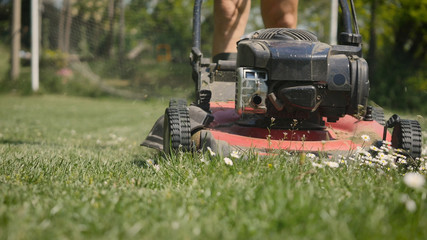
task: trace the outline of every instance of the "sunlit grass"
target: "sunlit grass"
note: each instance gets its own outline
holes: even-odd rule
[[[300,155],[291,155],[284,151],[274,156],[259,157],[254,152],[235,152],[226,159],[222,156],[205,153],[179,153],[172,156],[164,157],[139,146],[157,117],[161,115],[168,101],[135,102],[111,99],[93,99],[58,96],[40,96],[28,97],[0,96],[0,239],[249,239],[425,239],[427,235],[426,185],[416,189],[404,182],[405,171],[400,167],[387,170],[377,165],[362,164],[356,159],[341,163],[339,159],[324,159],[309,155],[302,159]],[[314,166],[313,162],[323,166]]]

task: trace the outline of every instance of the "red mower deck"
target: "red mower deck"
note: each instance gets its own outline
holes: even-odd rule
[[[354,117],[347,115],[336,122],[326,122],[326,128],[322,130],[275,129],[273,124],[272,129],[241,126],[235,123],[239,119],[239,115],[235,114],[234,101],[228,102],[215,102],[211,103],[211,110],[215,119],[206,130],[210,132],[215,140],[225,142],[235,149],[256,149],[262,152],[272,150],[302,151],[313,152],[329,152],[333,151],[346,152],[354,150],[358,147],[370,145],[373,140],[378,140],[382,139],[384,127],[375,121],[367,121],[359,120]],[[369,136],[370,140],[366,142],[362,139],[362,135]],[[388,132],[386,141],[391,141],[391,136]]]

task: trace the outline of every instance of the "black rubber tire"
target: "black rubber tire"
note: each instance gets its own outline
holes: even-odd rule
[[[401,119],[399,123],[397,123],[393,130],[392,137],[392,145],[394,148],[401,149],[405,150],[413,159],[421,157],[422,143],[422,134],[420,125],[417,120],[413,120]]]
[[[373,107],[372,110],[372,116],[373,120],[379,123],[380,125],[385,126],[386,121],[385,120],[384,110],[382,108],[378,107]]]
[[[165,110],[164,123],[163,145],[163,149],[165,153],[169,154],[178,150],[187,151],[191,151],[191,130],[190,123],[189,110],[187,107],[179,106],[170,107]]]

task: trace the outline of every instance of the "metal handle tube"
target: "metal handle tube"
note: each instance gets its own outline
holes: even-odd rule
[[[356,13],[355,8],[354,1],[352,0],[350,0],[351,7],[353,19],[354,29],[355,27],[355,32],[356,34],[360,34],[358,25]]]
[[[198,48],[196,49],[200,50],[201,44],[201,9],[202,1],[204,0],[195,0],[193,12],[193,48]]]
[[[341,11],[342,9],[342,19],[344,27],[345,32],[348,33],[352,33],[352,25],[350,11],[347,1],[348,0],[339,0]]]

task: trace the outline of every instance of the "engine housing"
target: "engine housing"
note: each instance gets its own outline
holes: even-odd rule
[[[237,70],[236,99],[236,110],[238,114],[263,114],[267,117],[304,120],[313,119],[314,114],[317,120],[327,116],[328,121],[335,121],[347,114],[353,115],[362,112],[366,109],[369,92],[368,64],[361,56],[361,48],[356,46],[339,45],[333,46],[318,41],[316,36],[312,33],[304,30],[281,28],[259,30],[238,42],[238,49],[236,66]]]

